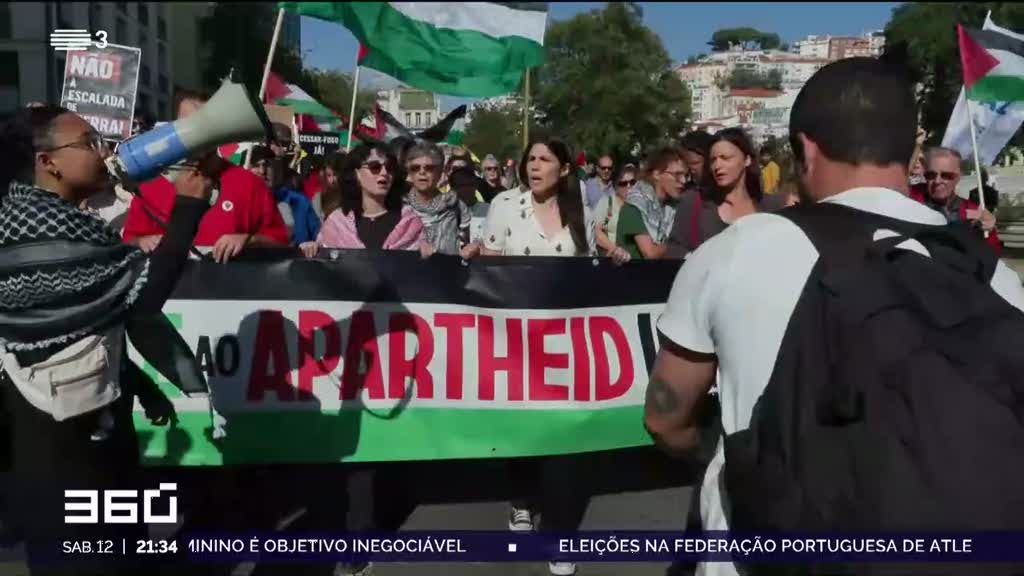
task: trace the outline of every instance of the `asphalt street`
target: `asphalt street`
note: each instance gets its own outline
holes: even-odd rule
[[[444,461],[384,464],[378,478],[378,508],[383,528],[403,530],[507,530],[509,500],[519,495],[518,487],[511,485],[505,461],[479,461]],[[686,523],[692,484],[699,479],[708,450],[688,461],[674,461],[660,454],[652,446],[588,454],[583,460],[592,497],[580,529],[585,530],[624,529],[682,531]],[[408,563],[374,565],[374,576],[435,575],[455,576],[488,575],[530,576],[548,574],[545,563],[501,564],[475,563],[445,564]],[[330,568],[293,565],[257,565],[250,564],[202,567],[178,564],[146,572],[150,574],[222,576],[331,575]],[[595,563],[579,566],[579,575],[608,576],[616,575],[665,576],[671,567],[664,563],[643,563],[633,564]],[[309,509],[301,504],[275,509],[272,524],[242,520],[238,529],[296,531],[311,529],[304,521]],[[0,554],[0,576],[28,575],[20,556],[20,545]],[[222,504],[225,510],[249,509],[251,519],[263,515],[254,511],[265,507],[252,494],[239,489],[230,504]],[[150,533],[153,538],[165,537],[175,530],[189,531],[183,524]],[[188,491],[181,494],[179,518],[183,519],[189,514]],[[299,501],[309,501],[313,490],[304,491],[302,486],[291,486]],[[208,468],[200,478],[212,478]]]

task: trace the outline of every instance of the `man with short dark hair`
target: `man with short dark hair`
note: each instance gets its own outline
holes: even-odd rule
[[[237,256],[247,246],[288,245],[289,234],[271,192],[261,178],[242,168],[221,159],[212,158],[217,152],[212,152],[207,158],[222,165],[217,203],[203,217],[194,241],[196,246],[211,247],[213,258],[219,262],[225,262]],[[176,200],[173,183],[161,176],[140,185],[138,196],[133,197],[125,220],[123,235],[125,242],[140,247],[146,252],[152,252],[161,241],[165,233],[163,223],[167,222]],[[178,101],[178,119],[184,118],[198,110],[205,102],[199,94],[181,91]]]
[[[603,197],[611,195],[614,191],[614,185],[612,181],[612,176],[615,165],[613,159],[607,154],[601,156],[598,160],[596,166],[596,176],[586,180],[585,191],[585,202],[588,208],[593,209]]]
[[[658,327],[663,342],[647,390],[644,424],[661,449],[671,453],[687,453],[698,445],[697,411],[712,385],[718,381],[722,426],[727,438],[750,428],[755,406],[771,378],[793,313],[820,256],[806,233],[787,216],[760,212],[743,218],[698,248],[680,269]],[[914,147],[916,124],[915,101],[911,82],[881,59],[851,58],[835,62],[819,70],[803,87],[791,111],[790,137],[798,173],[802,203],[834,203],[861,213],[866,220],[877,214],[883,222],[901,221],[907,225],[945,226],[944,216],[907,197],[907,169]],[[729,530],[729,505],[722,487],[726,455],[721,442],[704,478],[700,507],[705,530]],[[1016,274],[1000,262],[991,279],[991,288],[1017,309],[1024,311],[1024,288]],[[705,564],[705,574],[738,574],[732,563]],[[867,242],[883,231],[866,227],[862,237],[848,239],[852,242]]]

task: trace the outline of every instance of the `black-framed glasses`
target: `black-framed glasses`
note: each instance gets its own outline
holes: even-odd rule
[[[394,172],[394,167],[386,163],[375,160],[371,160],[370,162],[363,162],[361,168],[365,168],[370,171],[371,174],[376,175],[380,174],[382,169],[387,168],[387,173],[390,174]]]
[[[92,132],[84,138],[70,143],[46,149],[47,153],[67,148],[76,148],[91,149],[96,152],[100,153],[109,149],[108,145],[103,136],[96,132]]]
[[[496,171],[500,168],[497,166],[486,166],[482,168],[485,171]]]
[[[636,184],[636,179],[630,179],[626,180],[621,180],[616,183],[620,187],[631,187]]]
[[[940,177],[946,181],[954,181],[959,175],[953,172],[941,171],[926,171],[924,174],[925,179],[928,181],[933,181]]]
[[[408,167],[408,172],[411,173],[427,172],[428,173],[434,172],[437,168],[437,166],[433,164],[409,164]],[[374,172],[375,175],[379,172]]]

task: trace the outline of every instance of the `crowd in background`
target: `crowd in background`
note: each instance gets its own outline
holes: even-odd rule
[[[800,201],[795,173],[776,147],[757,149],[743,129],[687,133],[674,145],[657,148],[640,160],[619,161],[608,153],[589,158],[555,139],[532,142],[519,161],[507,158],[503,165],[491,154],[478,163],[466,148],[419,141],[397,150],[385,144],[360,144],[348,153],[339,150],[326,156],[305,156],[297,146],[290,127],[275,123],[273,143],[253,147],[242,167],[227,171],[221,180],[221,207],[204,220],[195,245],[212,249],[214,259],[223,261],[254,245],[290,245],[312,258],[321,248],[418,250],[425,256],[436,253],[472,258],[481,255],[606,256],[620,262],[643,259],[681,259],[736,220],[754,212],[779,210]],[[957,152],[938,148],[923,152],[920,137],[909,184],[911,196],[943,212],[951,220],[973,221],[986,232],[989,243],[998,251],[1000,246],[992,215],[999,194],[986,184],[986,210],[979,211],[976,189],[968,200],[955,195],[962,161]],[[173,196],[165,179],[143,184],[136,200],[124,189],[88,201],[89,207],[122,231],[125,240],[151,252],[162,235],[150,212],[166,221]],[[186,92],[177,96],[179,118],[203,103],[204,95]],[[148,118],[140,118],[136,128],[142,132],[153,126]]]

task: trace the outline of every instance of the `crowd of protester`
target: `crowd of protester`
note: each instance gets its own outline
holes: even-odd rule
[[[803,174],[785,174],[771,151],[758,150],[742,128],[690,132],[675,143],[652,150],[641,162],[599,153],[594,176],[579,182],[579,160],[565,142],[551,138],[536,139],[525,148],[520,160],[501,163],[490,154],[477,167],[466,149],[443,150],[431,142],[417,141],[397,155],[384,144],[359,144],[349,151],[301,161],[290,128],[275,124],[275,140],[249,150],[243,167],[212,154],[204,159],[206,173],[216,173],[216,179],[189,170],[143,182],[135,192],[107,185],[102,160],[110,151],[92,128],[73,112],[46,105],[22,111],[5,125],[3,146],[11,163],[0,184],[10,191],[4,201],[59,195],[65,213],[73,205],[102,217],[127,245],[139,248],[149,263],[148,283],[152,285],[157,267],[179,272],[189,244],[207,250],[216,262],[229,262],[251,247],[293,247],[297,257],[315,258],[322,249],[417,250],[426,259],[438,254],[471,259],[499,256],[607,257],[619,266],[638,260],[699,258],[700,271],[710,275],[718,260],[698,248],[744,223],[750,226],[727,235],[713,254],[724,263],[737,256],[722,251],[741,234],[752,234],[757,213],[771,213],[817,197],[804,191]],[[969,224],[997,252],[1001,249],[992,211],[999,196],[986,185],[984,210],[977,199],[957,196],[962,160],[957,152],[939,147],[922,151],[918,148],[903,171],[904,182],[890,182],[890,188],[910,191],[901,206],[909,212],[930,207],[948,222]],[[533,530],[539,509],[549,529],[577,529],[586,505],[563,481],[576,473],[571,456],[543,461],[513,462],[512,473],[534,487],[526,499],[514,502],[508,518],[511,530]],[[31,481],[40,482],[55,454],[73,450],[93,431],[27,417],[28,409],[16,394],[7,394],[8,410],[14,410],[14,441],[46,442],[45,451],[15,457]],[[659,326],[672,342],[704,354],[723,353],[711,345],[707,320],[677,300],[712,289],[702,279],[687,283],[693,274],[680,277],[688,292],[673,298]],[[687,444],[675,437],[679,420],[669,409],[648,417],[648,426],[662,444]],[[106,479],[108,458],[132,466],[132,447],[119,449],[80,466]],[[205,95],[183,92],[177,100],[177,116],[182,119],[203,104]],[[165,281],[143,298],[147,311],[158,311],[171,292]],[[488,206],[479,234],[472,233],[474,207]],[[666,381],[675,377],[668,365],[688,362],[682,356],[659,362]],[[577,568],[569,563],[551,563],[552,574],[573,574]],[[728,284],[758,291],[757,278],[745,278]],[[123,314],[128,319],[138,306],[126,292]],[[125,280],[144,285],[148,276],[137,271]],[[197,209],[215,190],[216,202],[205,211]],[[141,118],[136,131],[146,131],[153,122]],[[728,382],[737,379],[731,367],[723,371]],[[43,528],[29,525],[30,536],[39,536]],[[131,427],[122,414],[117,426]],[[366,565],[351,567],[350,574],[364,570]]]

